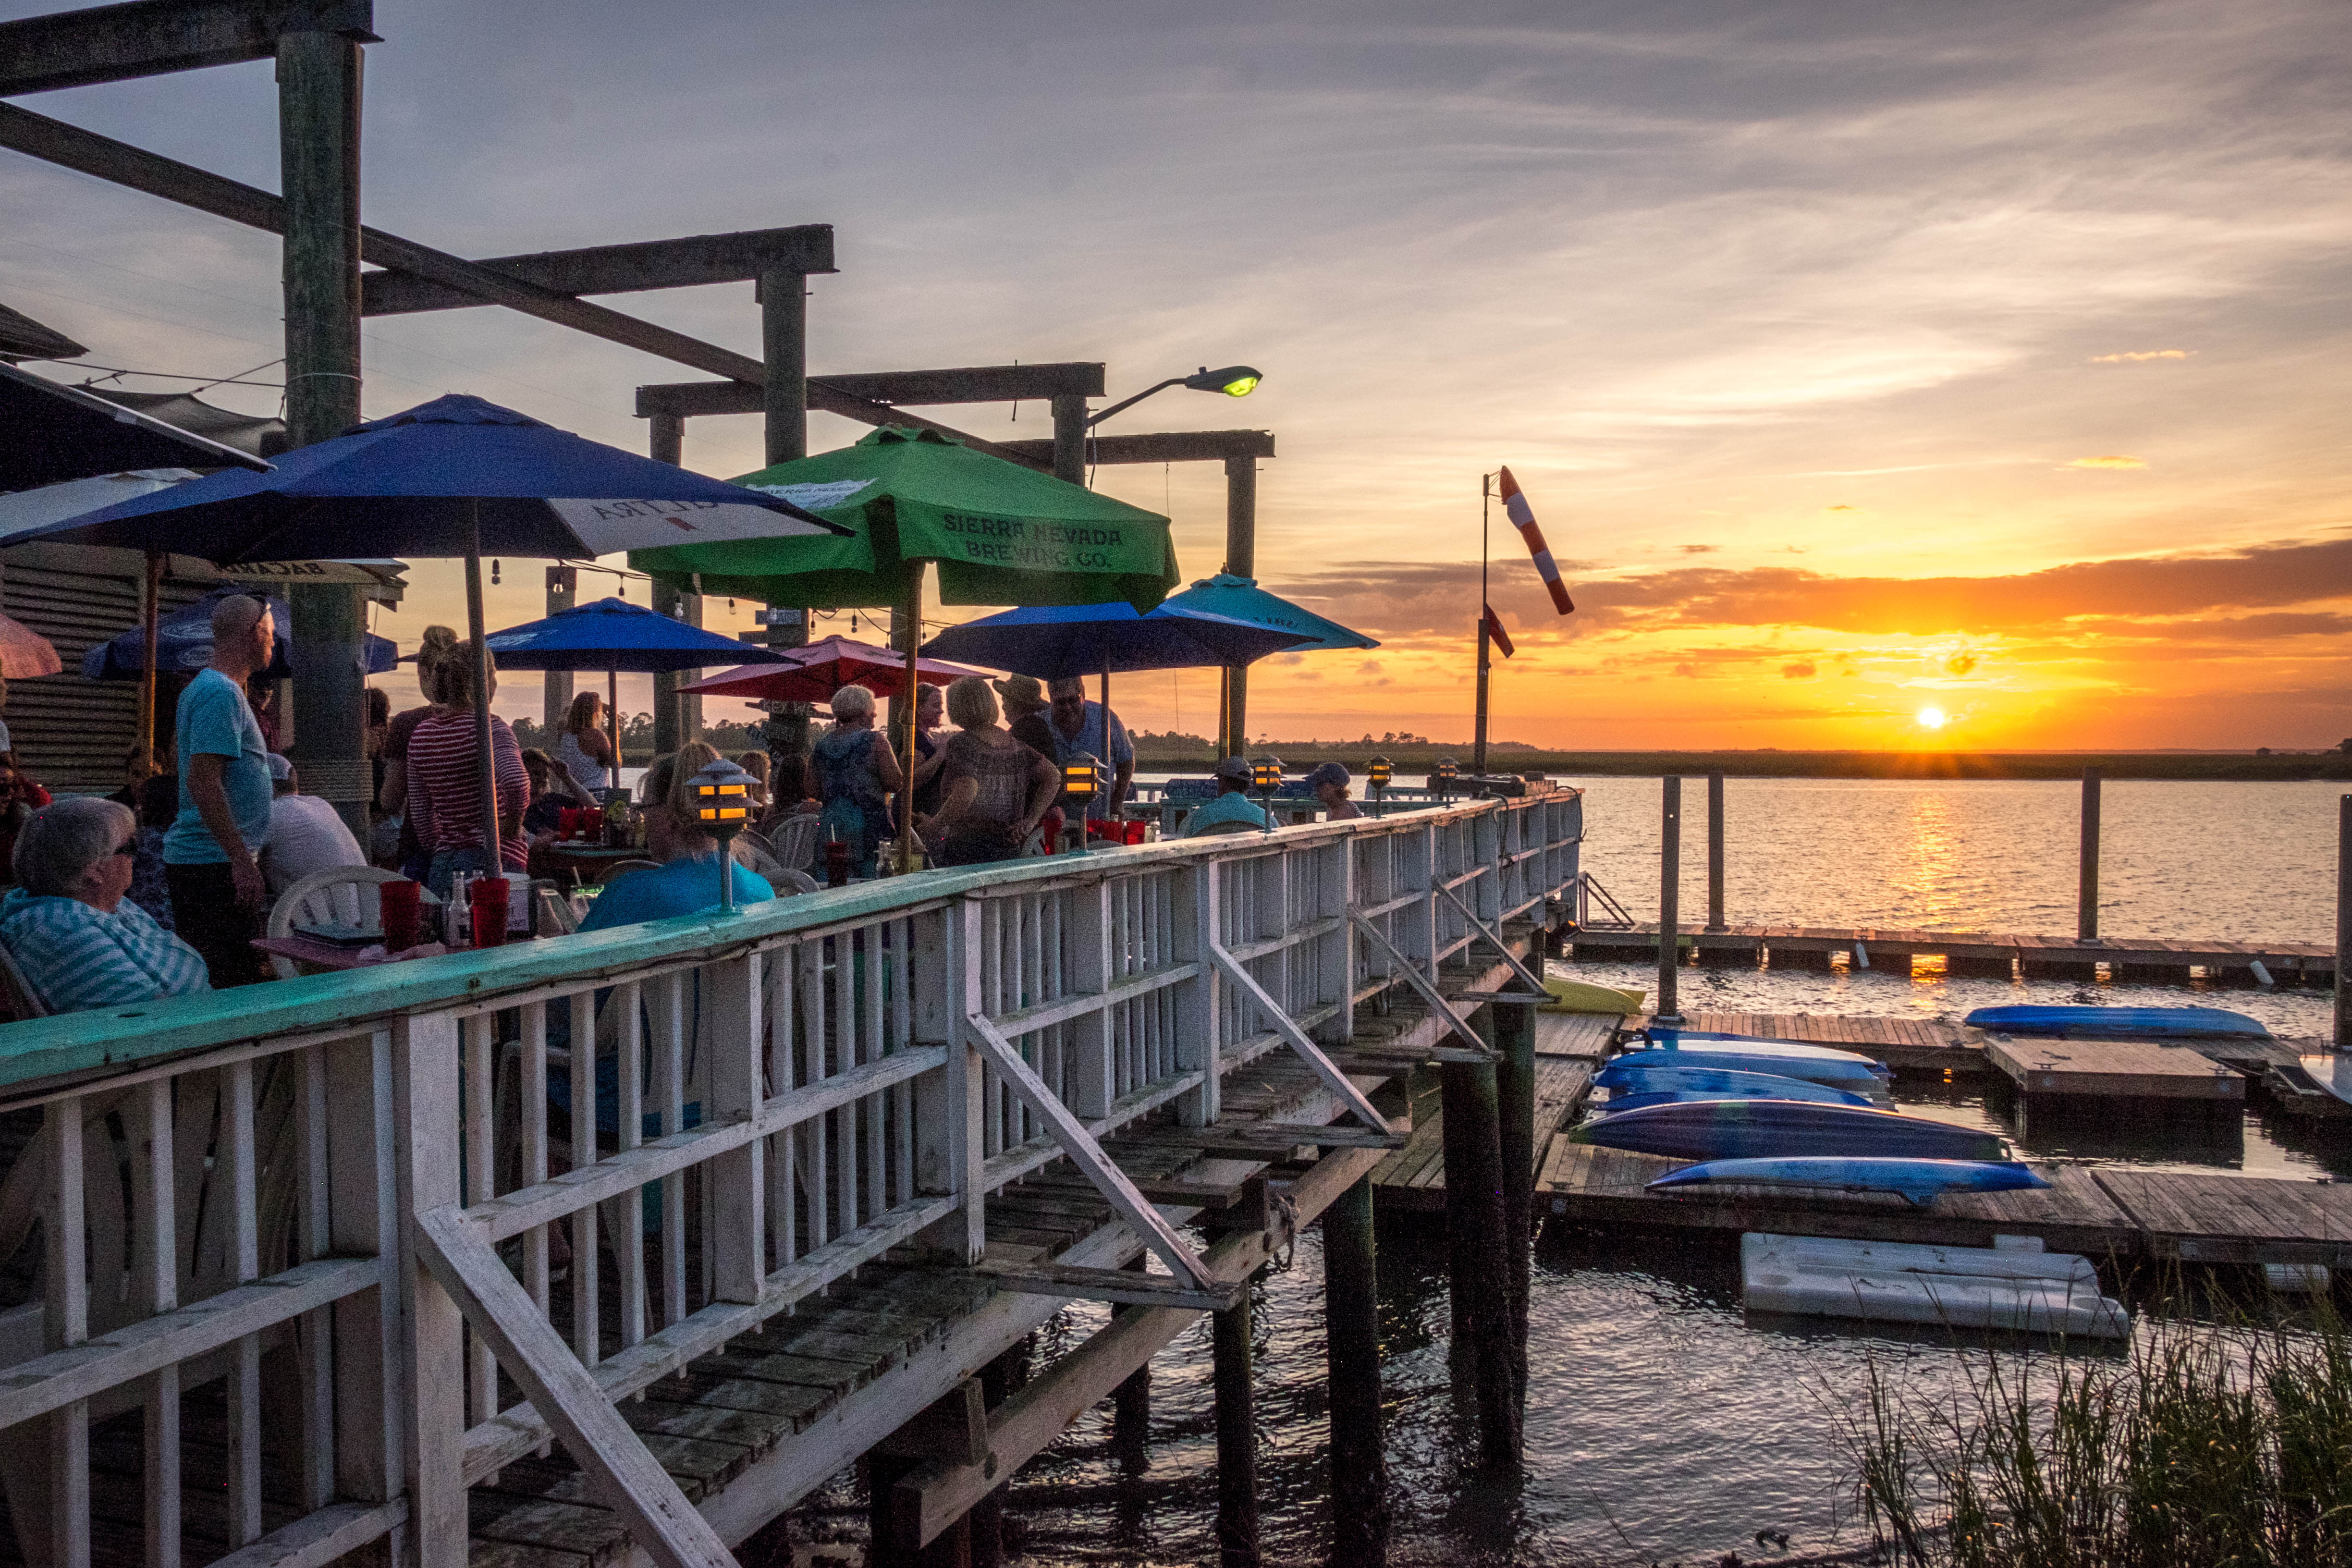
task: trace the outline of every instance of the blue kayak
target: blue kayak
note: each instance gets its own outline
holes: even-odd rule
[[[1892,1078],[1884,1065],[1856,1053],[1800,1042],[1654,1027],[1647,1031],[1648,1046],[1631,1048],[1612,1062],[1643,1063],[1654,1057],[1660,1065],[1759,1072],[1845,1087],[1866,1093]]]
[[[1571,1130],[1570,1141],[1642,1152],[1697,1160],[1838,1155],[1857,1159],[1902,1158],[2000,1161],[2009,1152],[2001,1138],[1990,1132],[1874,1108],[1773,1100],[1746,1099],[1669,1102],[1594,1115]]]
[[[1692,1099],[1780,1099],[1837,1104],[1871,1105],[1868,1097],[1821,1083],[1766,1072],[1704,1068],[1646,1061],[1652,1052],[1612,1059],[1593,1077],[1593,1086],[1612,1090],[1611,1108],[1622,1108],[1633,1095],[1674,1095]]]
[[[2258,1021],[2243,1014],[2222,1009],[2192,1006],[2117,1007],[2050,1005],[2009,1005],[1977,1009],[1965,1016],[1963,1024],[1987,1031],[2041,1037],[2091,1039],[2149,1039],[2226,1037],[2268,1037],[2269,1031]]]
[[[1993,1192],[2047,1187],[2050,1184],[2021,1163],[1933,1159],[1861,1159],[1836,1157],[1800,1157],[1796,1158],[1717,1160],[1675,1170],[1647,1184],[1649,1189],[1671,1189],[1715,1185],[1780,1189],[1795,1194],[1895,1194],[1919,1207],[1929,1206],[1945,1192]]]

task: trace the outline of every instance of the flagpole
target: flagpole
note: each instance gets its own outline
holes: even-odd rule
[[[1481,474],[1481,584],[1476,664],[1476,688],[1473,774],[1483,776],[1486,772],[1491,647],[1490,630],[1487,615],[1488,529],[1492,475]]]

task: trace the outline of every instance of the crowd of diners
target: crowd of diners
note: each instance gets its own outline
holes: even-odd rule
[[[383,689],[368,690],[367,737],[374,776],[371,841],[362,846],[331,802],[301,794],[299,770],[275,748],[268,704],[253,700],[280,634],[264,600],[229,595],[213,609],[213,656],[177,698],[173,754],[133,749],[113,795],[57,798],[20,771],[0,720],[0,862],[12,884],[0,900],[0,942],[23,982],[51,1014],[114,1006],[262,982],[271,973],[256,946],[275,899],[320,871],[373,865],[397,869],[447,898],[459,874],[543,869],[566,806],[600,807],[599,785],[618,774],[599,696],[584,691],[570,706],[551,751],[521,748],[506,720],[489,717],[499,843],[486,844],[476,712],[496,698],[496,668],[446,626],[427,627],[415,660],[422,704],[394,714]],[[1076,681],[968,677],[919,692],[913,765],[906,769],[878,725],[875,693],[852,684],[833,694],[830,722],[803,756],[742,755],[767,830],[804,814],[820,817],[822,837],[849,845],[853,871],[873,875],[880,845],[894,833],[899,794],[910,791],[915,827],[932,863],[952,867],[1006,860],[1054,841],[1067,814],[1117,815],[1132,787],[1136,757],[1125,726]],[[655,760],[638,786],[646,858],[656,864],[610,879],[580,925],[583,933],[698,911],[712,903],[721,845],[697,826],[690,780],[719,753],[698,741]],[[1248,798],[1249,765],[1227,757],[1213,771],[1221,794],[1190,814],[1178,836],[1266,828],[1266,812]],[[1355,817],[1346,767],[1333,762],[1307,778],[1332,818]],[[1084,755],[1109,772],[1103,796],[1083,804],[1065,795],[1066,768]],[[730,867],[739,904],[775,898],[769,881],[737,862]]]

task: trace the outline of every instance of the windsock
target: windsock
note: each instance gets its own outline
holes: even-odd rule
[[[1507,466],[1499,470],[1500,493],[1509,520],[1517,528],[1549,593],[1557,612],[1563,616],[1573,612],[1574,606],[1530,506]]]
[[[1484,606],[1486,626],[1491,643],[1507,658],[1515,655],[1515,647],[1496,611],[1490,604]]]

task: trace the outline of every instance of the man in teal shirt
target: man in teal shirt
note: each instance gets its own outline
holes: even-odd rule
[[[1175,837],[1180,838],[1194,837],[1212,830],[1234,831],[1244,826],[1263,831],[1269,826],[1265,811],[1246,798],[1252,781],[1252,771],[1246,760],[1237,756],[1221,760],[1213,773],[1222,791],[1216,798],[1194,809],[1185,819]]]
[[[216,602],[212,614],[213,658],[183,691],[177,706],[177,747],[183,762],[179,816],[164,837],[163,859],[176,930],[204,957],[214,989],[257,982],[267,976],[251,940],[262,934],[268,888],[257,858],[268,835],[274,791],[261,731],[245,694],[251,677],[268,667],[275,647],[275,625],[266,602],[233,594]]]

